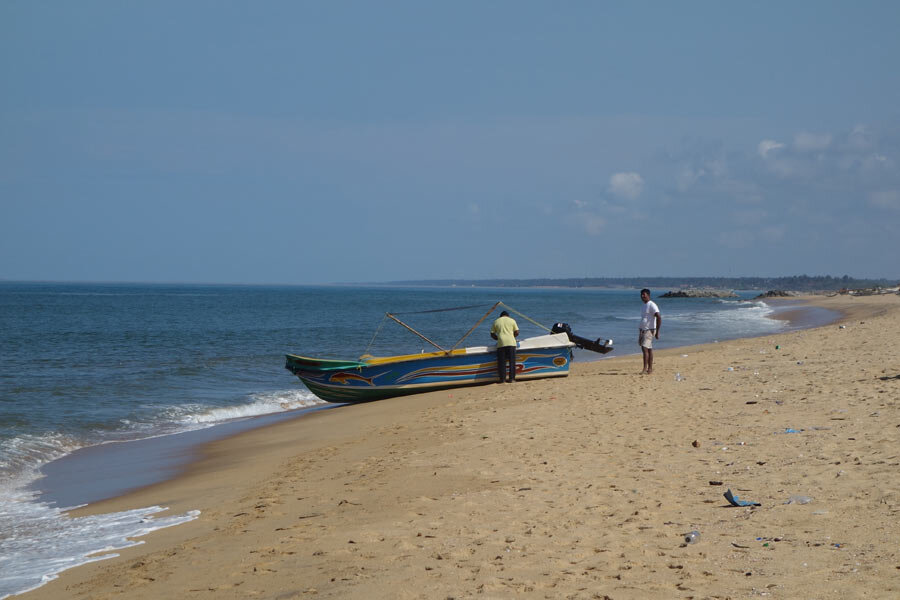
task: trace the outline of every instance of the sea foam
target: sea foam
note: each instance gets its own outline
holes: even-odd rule
[[[130,538],[143,536],[153,531],[187,522],[197,518],[199,511],[189,511],[184,514],[158,518],[151,516],[168,509],[155,506],[121,512],[70,518],[60,509],[24,497],[27,493],[21,492],[17,502],[3,502],[0,509],[0,599],[34,589],[56,578],[60,572],[73,567],[118,556],[114,551],[143,543]]]
[[[56,578],[60,572],[79,565],[116,556],[113,551],[142,543],[131,539],[159,529],[193,520],[200,512],[193,511],[180,515],[158,518],[151,516],[167,509],[156,506],[122,512],[71,518],[64,513],[72,507],[60,508],[42,501],[39,493],[29,487],[41,477],[40,469],[44,465],[91,444],[143,439],[211,427],[221,423],[326,404],[306,390],[286,390],[248,395],[248,402],[231,406],[213,408],[194,404],[164,409],[150,422],[123,422],[120,431],[106,433],[117,439],[81,440],[64,434],[22,435],[3,441],[0,456],[0,473],[4,476],[0,489],[0,599],[36,588]]]
[[[250,396],[251,401],[247,403],[228,407],[220,407],[181,415],[180,422],[184,424],[196,424],[200,425],[220,423],[226,421],[318,406],[326,403],[306,390],[289,390],[254,394]]]

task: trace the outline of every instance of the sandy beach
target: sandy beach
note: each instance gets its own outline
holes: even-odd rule
[[[643,599],[698,598],[898,598],[900,587],[900,295],[808,297],[803,301],[844,313],[841,322],[807,330],[657,352],[654,375],[642,377],[639,354],[574,365],[569,378],[467,388],[321,411],[210,443],[188,471],[172,480],[74,512],[73,516],[160,505],[177,514],[199,509],[199,519],[146,536],[142,545],[121,551],[119,557],[65,571],[57,580],[17,598],[28,600],[74,598],[580,598]],[[727,491],[761,506],[733,507],[722,496]],[[636,340],[616,340],[619,352],[637,352]],[[685,545],[685,533],[700,531],[699,542]]]

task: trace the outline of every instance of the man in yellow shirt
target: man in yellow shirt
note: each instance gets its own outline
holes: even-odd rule
[[[500,317],[494,321],[491,330],[491,337],[497,341],[497,361],[499,380],[502,383],[506,382],[506,368],[508,362],[509,368],[509,375],[508,382],[511,383],[515,382],[516,363],[516,338],[519,334],[518,326],[515,320],[510,317],[507,311],[502,311]]]

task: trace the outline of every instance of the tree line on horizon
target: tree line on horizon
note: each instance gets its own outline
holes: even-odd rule
[[[897,281],[885,279],[861,279],[844,275],[840,277],[799,275],[780,277],[618,277],[614,278],[600,277],[565,278],[497,279],[451,279],[392,281],[387,285],[394,285],[488,287],[558,287],[581,288],[629,288],[640,289],[645,287],[661,291],[665,288],[670,289],[703,288],[742,290],[828,291],[881,287],[891,287],[897,285]]]

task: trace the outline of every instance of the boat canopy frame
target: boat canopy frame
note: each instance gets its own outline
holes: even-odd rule
[[[398,313],[387,312],[376,330],[363,355],[367,355],[369,350],[380,332],[386,320],[390,319],[402,326],[429,344],[448,355],[458,348],[467,337],[492,313],[499,307],[502,306],[512,312],[544,330],[549,332],[552,330],[500,301],[496,301],[488,310],[455,344],[448,349],[444,348],[397,317],[398,315],[421,314],[462,310],[487,306],[483,304],[418,311]]]

